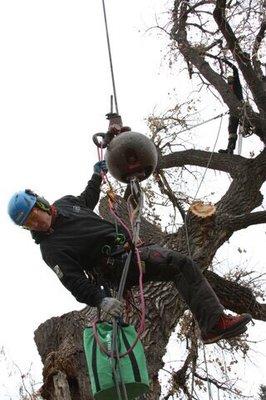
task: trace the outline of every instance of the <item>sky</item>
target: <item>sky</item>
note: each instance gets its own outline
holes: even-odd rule
[[[0,51],[1,55],[0,72],[0,130],[1,134],[0,163],[2,177],[0,211],[1,260],[2,267],[0,285],[1,320],[0,347],[4,347],[12,370],[12,361],[23,371],[27,371],[32,362],[32,373],[36,381],[41,381],[41,364],[33,339],[33,332],[44,321],[54,316],[83,308],[61,284],[54,274],[41,259],[38,246],[31,240],[29,233],[17,228],[9,219],[6,209],[9,198],[16,191],[29,187],[52,202],[66,194],[79,195],[92,173],[94,164],[97,160],[97,151],[92,142],[92,134],[107,130],[105,115],[110,110],[110,96],[112,92],[101,1],[97,0],[63,0],[1,0],[0,5]],[[170,99],[173,103],[172,88],[179,100],[185,100],[193,88],[185,73],[180,73],[176,65],[169,71],[167,57],[167,38],[159,31],[151,28],[155,26],[157,17],[167,18],[166,2],[155,0],[118,0],[112,1],[106,1],[118,97],[119,109],[125,125],[129,125],[133,130],[145,133],[147,129],[146,118],[154,112],[167,109]],[[233,257],[253,265],[260,271],[264,267],[261,247],[265,240],[265,227],[248,228],[244,234],[237,234],[236,239],[219,251],[219,255],[226,263]],[[0,400],[9,398],[16,399],[15,377],[8,377],[2,371],[0,381]],[[212,145],[219,127],[219,120],[207,126],[214,131],[213,142],[209,143],[206,133],[206,127],[195,132],[197,147],[203,149]],[[217,199],[231,180],[227,177],[208,171],[208,180],[215,188]],[[209,103],[201,106],[203,119],[221,112],[221,106]],[[247,155],[253,148],[257,154],[261,147],[257,139],[252,137],[247,144],[243,143],[243,154]],[[263,380],[263,363],[266,359],[261,356],[252,376],[259,382]],[[224,145],[227,121],[224,119],[217,147]],[[238,254],[239,241],[248,248],[247,253]],[[262,338],[262,325],[258,324],[257,337]],[[258,351],[266,355],[266,347],[261,343]],[[250,241],[250,232],[256,236],[256,241]],[[201,195],[208,190],[204,182]]]

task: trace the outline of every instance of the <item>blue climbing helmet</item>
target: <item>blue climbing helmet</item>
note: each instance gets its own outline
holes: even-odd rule
[[[18,225],[23,226],[25,223],[30,213],[34,206],[35,206],[45,211],[50,213],[50,206],[49,202],[42,197],[39,196],[29,189],[15,193],[11,198],[8,205],[8,213],[11,219]]]

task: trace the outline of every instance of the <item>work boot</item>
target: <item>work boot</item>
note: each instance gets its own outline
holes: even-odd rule
[[[244,314],[234,316],[230,315],[227,315],[223,313],[220,317],[217,323],[210,332],[206,334],[202,334],[202,340],[204,344],[209,344],[214,343],[222,339],[226,339],[238,336],[245,332],[247,329],[246,325],[252,320],[251,315],[246,313]]]

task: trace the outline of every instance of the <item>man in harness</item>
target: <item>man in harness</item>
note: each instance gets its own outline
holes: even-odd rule
[[[62,283],[75,297],[80,302],[93,307],[98,307],[112,316],[122,315],[123,303],[112,297],[101,282],[109,282],[113,288],[118,288],[127,252],[122,250],[117,252],[117,237],[125,236],[125,242],[130,241],[121,225],[118,236],[115,225],[103,219],[93,211],[99,200],[102,177],[100,172],[107,171],[105,161],[100,161],[94,165],[94,172],[85,189],[79,196],[68,195],[61,198],[50,205],[48,201],[29,190],[25,190],[14,194],[10,200],[8,207],[8,211],[11,218],[16,224],[30,230],[32,237],[40,247],[43,259],[46,263],[56,274]],[[144,282],[157,281],[167,282],[172,281],[193,314],[199,325],[203,342],[207,344],[216,342],[221,339],[238,336],[247,330],[246,326],[251,320],[249,313],[233,316],[225,314],[222,306],[213,290],[195,262],[183,254],[155,245],[145,245],[139,248],[141,260],[145,262]],[[126,290],[138,284],[138,270],[136,260],[132,258],[126,283]],[[111,254],[105,255],[101,250],[107,246],[111,249]],[[102,277],[103,281],[96,280],[98,276]]]

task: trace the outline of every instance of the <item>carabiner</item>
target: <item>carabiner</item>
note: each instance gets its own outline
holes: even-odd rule
[[[105,148],[107,147],[107,143],[105,139],[106,139],[106,133],[97,133],[95,134],[94,134],[92,138],[95,145],[99,148]],[[103,140],[100,142],[98,141],[98,137],[101,137]]]

